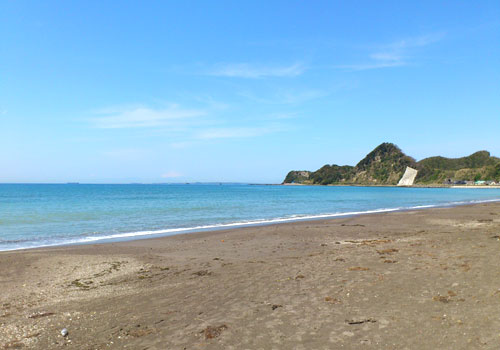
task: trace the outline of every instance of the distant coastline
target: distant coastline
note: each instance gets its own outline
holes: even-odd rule
[[[500,189],[500,185],[453,185],[448,187],[452,188],[469,189],[486,189],[490,188],[491,189],[493,188]]]
[[[329,184],[325,185],[319,184],[293,183],[283,183],[274,185],[281,186],[316,186],[349,187],[384,187],[413,188],[443,188],[480,189],[500,189],[500,185],[456,185],[434,184],[417,184],[410,186],[387,185],[385,184],[376,185],[372,184]]]

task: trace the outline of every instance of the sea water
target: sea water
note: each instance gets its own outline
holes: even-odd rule
[[[125,240],[217,229],[321,218],[330,218],[368,213],[457,205],[500,200],[500,189],[407,188],[385,187],[281,186],[238,184],[144,184],[114,185],[73,184],[0,184],[0,250],[9,250],[56,245]]]

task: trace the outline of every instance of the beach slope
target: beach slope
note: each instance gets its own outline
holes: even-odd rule
[[[109,244],[87,245],[0,253],[0,349],[361,349],[494,349],[500,341],[500,224],[500,203],[490,203],[450,208],[388,213],[320,221],[311,221],[201,233]],[[60,332],[65,327],[69,333],[65,338]]]

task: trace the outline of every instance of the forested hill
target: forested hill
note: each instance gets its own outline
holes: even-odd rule
[[[382,143],[371,152],[355,166],[326,165],[315,171],[289,171],[283,183],[314,184],[319,184],[323,185],[334,184],[381,185],[395,185],[403,175],[407,166],[418,170],[416,184],[441,184],[447,179],[452,179],[456,181],[472,181],[483,180],[500,181],[500,158],[490,156],[488,151],[480,151],[466,157],[458,158],[432,157],[418,161],[402,152],[400,148],[391,143]]]

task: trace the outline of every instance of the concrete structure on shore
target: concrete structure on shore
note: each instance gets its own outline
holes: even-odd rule
[[[397,186],[413,186],[414,182],[418,172],[417,170],[410,167],[407,167],[403,176],[398,183]]]

